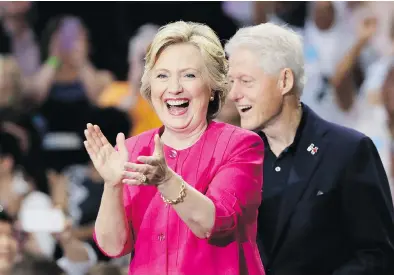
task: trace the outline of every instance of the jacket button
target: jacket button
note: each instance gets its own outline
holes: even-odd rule
[[[159,241],[164,241],[165,240],[165,236],[162,232],[161,234],[159,234],[157,238],[158,238]]]

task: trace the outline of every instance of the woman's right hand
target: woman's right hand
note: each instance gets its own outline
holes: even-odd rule
[[[88,123],[84,132],[86,139],[84,142],[85,147],[96,169],[106,184],[109,184],[113,186],[120,184],[123,176],[124,165],[128,160],[128,153],[125,142],[125,137],[123,133],[119,133],[116,138],[117,150],[110,144],[100,129],[99,126]]]

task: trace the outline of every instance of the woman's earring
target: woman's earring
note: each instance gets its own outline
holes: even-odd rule
[[[213,95],[210,97],[210,101],[214,101],[214,97]]]

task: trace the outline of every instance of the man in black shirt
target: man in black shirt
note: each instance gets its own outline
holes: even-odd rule
[[[290,170],[296,160],[296,153],[301,135],[303,131],[306,120],[307,113],[303,112],[302,118],[293,141],[288,147],[286,147],[278,157],[271,151],[266,135],[261,131],[258,132],[265,144],[264,171],[263,173],[264,177],[264,182],[269,182],[276,183],[270,188],[264,188],[264,203],[260,206],[258,219],[260,224],[266,225],[259,228],[259,234],[265,237],[260,239],[260,245],[262,241],[265,248],[272,248],[278,220],[280,206],[281,206],[283,194],[286,188]],[[266,224],[267,219],[270,222]]]
[[[387,177],[376,149],[370,138],[356,131],[330,123],[320,118],[307,106],[301,103],[300,99],[303,87],[304,72],[303,47],[301,38],[291,30],[269,23],[240,29],[225,47],[229,57],[229,81],[233,84],[229,96],[235,103],[240,113],[242,127],[259,132],[266,144],[264,164],[263,200],[259,211],[258,234],[260,252],[267,274],[284,275],[317,275],[328,274],[341,275],[394,274],[394,210]]]

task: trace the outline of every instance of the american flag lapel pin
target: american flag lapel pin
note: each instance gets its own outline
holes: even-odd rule
[[[318,149],[317,145],[316,147],[313,143],[309,145],[307,149],[307,151],[311,153],[313,155],[317,153]]]

